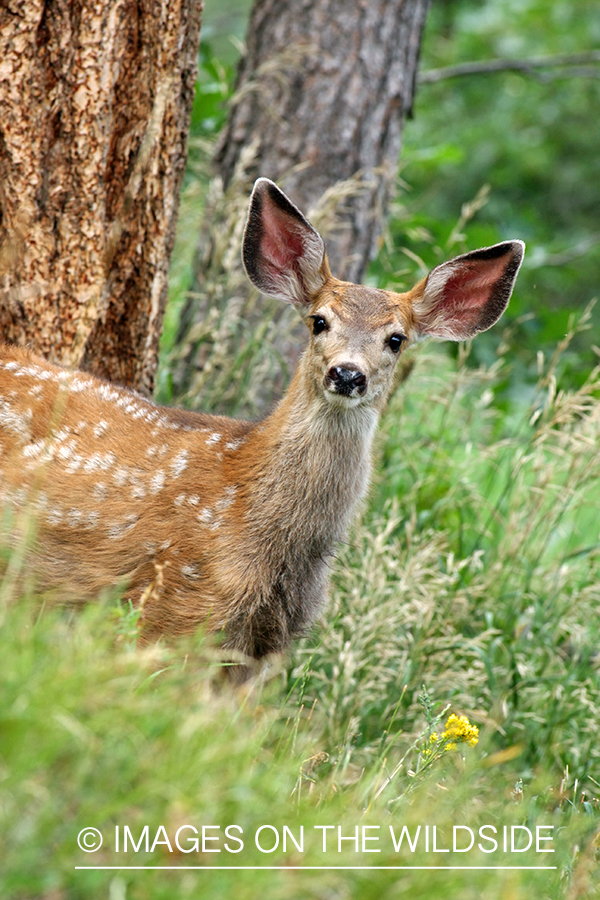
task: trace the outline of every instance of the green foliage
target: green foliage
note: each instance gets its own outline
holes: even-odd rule
[[[532,379],[524,347],[551,347],[567,332],[570,313],[582,311],[597,293],[600,246],[597,211],[600,207],[600,165],[595,124],[600,106],[600,65],[539,70],[528,74],[505,72],[450,79],[418,87],[414,119],[405,126],[401,171],[403,183],[389,226],[387,242],[371,273],[380,284],[411,283],[418,259],[422,273],[452,254],[518,236],[528,243],[525,260],[509,312],[518,329],[516,384]],[[596,49],[600,36],[600,19],[596,4],[585,0],[527,0],[489,0],[477,4],[470,0],[433,5],[424,42],[420,71],[491,58],[524,59]],[[574,383],[580,383],[594,364],[593,334],[578,337],[573,354],[562,359]],[[480,340],[473,351],[475,360],[489,361],[496,339],[491,335]],[[455,227],[462,208],[475,198],[479,200],[460,228]],[[597,330],[600,314],[595,312],[593,321]]]
[[[421,271],[462,250],[518,235],[528,241],[527,260],[511,305],[512,327],[449,355],[424,348],[405,363],[403,385],[392,400],[379,440],[371,499],[334,566],[331,604],[319,629],[296,648],[286,671],[237,695],[222,685],[218,653],[202,636],[172,646],[136,647],[138,612],[104,601],[79,613],[41,608],[36,597],[13,597],[23,560],[3,551],[8,576],[0,590],[0,896],[5,900],[160,900],[170,898],[368,898],[599,897],[600,693],[599,378],[592,352],[594,318],[571,330],[568,317],[593,297],[598,263],[597,214],[600,185],[595,137],[598,82],[590,78],[544,81],[510,73],[421,86],[414,121],[406,124],[402,190],[370,279],[381,285],[411,283]],[[341,871],[83,872],[76,865],[372,865],[503,865],[507,858],[462,854],[355,854],[348,843],[324,857],[315,843],[305,852],[260,854],[250,839],[243,857],[169,853],[160,843],[152,853],[117,855],[109,847],[115,825],[129,825],[135,836],[164,824],[171,836],[181,824],[224,826],[236,822],[249,836],[260,826],[341,825],[345,836],[364,823],[382,828],[434,824],[446,835],[453,824],[556,825],[554,871]],[[537,0],[434,3],[422,69],[496,55],[522,56],[581,50],[598,42],[600,25],[594,3]],[[181,302],[190,282],[195,236],[208,182],[206,164],[232,89],[235,52],[215,23],[222,14],[241,36],[247,4],[208,3],[192,132],[192,149],[182,204],[164,346],[173,346]],[[447,752],[449,714],[466,715],[479,729],[479,743]],[[77,834],[91,824],[103,831],[107,845],[96,855],[77,850]],[[524,852],[517,863],[539,865],[539,855]]]
[[[438,699],[447,700],[492,727],[490,739],[497,749],[520,745],[524,768],[572,766],[582,777],[599,772],[598,723],[600,617],[598,524],[600,511],[600,468],[597,455],[598,371],[578,392],[556,392],[555,362],[543,371],[530,407],[506,416],[494,405],[494,394],[505,376],[503,359],[491,371],[451,366],[442,354],[421,356],[406,386],[394,399],[387,414],[376,488],[362,528],[342,554],[335,581],[330,631],[318,648],[302,651],[311,657],[312,674],[304,680],[305,703],[315,699],[327,709],[332,729],[352,732],[357,750],[368,748],[403,691],[399,717],[405,730],[415,729],[420,718],[419,694],[424,680]]]
[[[568,330],[571,313],[581,313],[597,295],[600,246],[597,211],[600,206],[600,165],[595,124],[600,106],[600,65],[536,70],[529,74],[504,72],[449,79],[418,86],[414,118],[405,123],[398,193],[378,255],[370,269],[369,280],[378,286],[407,287],[448,256],[517,236],[527,241],[526,256],[508,314],[518,336],[513,349],[515,357],[505,394],[527,393],[536,378],[531,346],[549,352]],[[432,5],[421,55],[421,72],[463,62],[501,57],[516,59],[584,52],[599,47],[600,19],[592,0],[449,0]],[[250,5],[246,0],[209,1],[205,10],[198,85],[192,121],[190,159],[170,280],[170,298],[162,344],[165,355],[174,345],[180,307],[192,282],[192,264],[207,186],[211,149],[223,123],[234,83],[234,68]],[[581,333],[560,362],[572,386],[580,385],[595,362],[593,347],[600,317],[597,306],[588,335]],[[495,331],[479,338],[472,355],[473,362],[491,364],[498,345]],[[160,371],[160,396],[170,398],[168,366]]]
[[[50,608],[41,613],[36,598],[14,598],[14,579],[1,594],[0,746],[0,895],[7,900],[112,897],[133,899],[205,896],[351,898],[512,896],[516,898],[598,896],[597,834],[600,828],[600,659],[599,462],[596,451],[600,406],[599,372],[577,391],[562,391],[556,380],[557,358],[543,364],[530,405],[504,411],[493,403],[511,357],[509,346],[491,370],[467,365],[466,348],[459,362],[425,348],[405,364],[405,379],[385,418],[376,461],[377,477],[369,504],[334,567],[331,605],[320,628],[294,651],[288,670],[237,694],[221,683],[218,651],[200,637],[171,646],[136,647],[137,612],[106,600],[76,613]],[[529,852],[515,857],[452,853],[394,852],[387,832],[435,823],[446,847],[453,826],[555,825],[555,853],[551,859]],[[243,855],[169,852],[162,841],[150,853],[114,852],[114,827],[128,825],[136,841],[148,824],[151,844],[162,824],[171,840],[181,824],[224,826],[236,823],[247,838]],[[423,865],[423,871],[112,871],[76,871],[81,865],[227,865]],[[345,836],[363,825],[375,826],[382,852],[374,858],[347,843],[324,856],[314,826],[340,825]],[[303,852],[260,854],[251,836],[266,824],[314,835]],[[431,865],[557,865],[556,871],[431,871]],[[101,829],[106,843],[96,855],[77,850],[77,834],[89,825]]]

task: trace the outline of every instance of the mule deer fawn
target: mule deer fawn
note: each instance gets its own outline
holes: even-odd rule
[[[36,540],[30,558],[44,588],[58,588],[66,598],[91,599],[111,584],[125,585],[125,596],[138,606],[144,597],[141,625],[144,638],[190,632],[203,623],[212,632],[223,631],[223,646],[253,660],[283,650],[313,622],[325,600],[328,563],[368,486],[372,437],[392,384],[396,364],[404,346],[425,336],[462,341],[493,325],[506,308],[523,254],[523,242],[514,240],[468,253],[436,267],[408,293],[396,293],[339,281],[331,275],[321,236],[273,182],[261,177],[254,186],[243,242],[243,259],[249,279],[260,290],[296,307],[311,335],[287,393],[266,420],[255,423],[161,407],[132,392],[81,372],[66,371],[13,346],[0,347],[1,496],[3,503],[36,511]]]

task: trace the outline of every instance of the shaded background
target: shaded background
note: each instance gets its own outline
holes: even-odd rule
[[[566,331],[572,313],[580,314],[597,294],[600,257],[600,168],[597,121],[600,104],[600,66],[598,60],[581,63],[576,60],[523,72],[503,71],[429,81],[429,72],[461,63],[501,58],[523,61],[593,52],[600,44],[600,13],[593,1],[491,0],[439,0],[433,3],[425,31],[414,115],[405,125],[396,196],[378,255],[369,268],[368,281],[379,286],[404,289],[443,259],[462,251],[516,236],[528,242],[526,258],[506,320],[518,329],[508,392],[528,396],[527,386],[535,376],[532,347],[549,353]],[[173,349],[180,310],[192,281],[193,256],[210,172],[210,155],[226,116],[250,5],[246,0],[206,1],[202,34],[200,72],[192,120],[192,137],[177,243],[171,271],[171,298],[163,336],[163,360]],[[598,358],[593,350],[600,314],[595,308],[589,331],[578,335],[561,361],[561,373],[573,385],[579,384]],[[501,336],[495,332],[477,339],[473,360],[491,362]],[[159,385],[162,399],[171,399],[168,362],[162,366]]]

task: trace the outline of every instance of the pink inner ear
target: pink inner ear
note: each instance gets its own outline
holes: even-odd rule
[[[460,319],[477,319],[479,311],[485,306],[496,283],[502,278],[506,265],[506,259],[502,257],[494,261],[471,262],[462,264],[445,282],[438,302],[450,318],[455,314]]]
[[[475,333],[492,324],[501,312],[494,316],[493,312],[495,291],[504,278],[506,269],[506,256],[501,256],[496,259],[482,259],[458,260],[442,266],[432,272],[425,293],[431,292],[430,306],[423,316],[426,333],[439,338],[455,340],[467,339]]]
[[[305,249],[302,237],[288,216],[273,205],[265,203],[263,207],[262,216],[263,230],[260,247],[266,262],[277,272],[288,269],[297,270],[297,261],[303,254]]]

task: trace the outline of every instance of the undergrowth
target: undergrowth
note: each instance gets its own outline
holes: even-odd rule
[[[600,490],[599,485],[600,375],[595,369],[578,391],[560,388],[565,359],[579,359],[570,341],[589,322],[586,313],[549,359],[505,340],[498,349],[480,338],[476,364],[463,347],[455,359],[426,345],[405,362],[400,385],[382,422],[370,499],[333,566],[330,604],[317,628],[261,680],[236,692],[223,684],[218,649],[201,635],[172,645],[137,647],[139,613],[108,596],[78,612],[44,604],[28,587],[26,556],[3,551],[0,595],[0,899],[5,900],[180,900],[201,898],[355,900],[591,898],[600,896]],[[244,409],[250,389],[259,395],[287,360],[275,358],[263,299],[252,295],[243,310],[231,281],[240,242],[211,222],[215,258],[225,258],[223,281],[201,290],[230,299],[226,317],[213,312],[198,324],[193,340],[216,346],[211,362],[195,375],[204,408]],[[208,161],[226,110],[218,104],[232,94],[232,76],[204,45],[194,116],[195,124],[171,277],[171,299],[165,320],[158,394],[172,400],[175,344],[198,253],[197,224],[207,203]],[[483,187],[454,224],[441,218],[436,194],[435,221],[398,203],[394,230],[440,260],[467,249],[466,224],[488,244],[501,238],[494,225],[470,221],[489,196]],[[412,283],[425,262],[389,236],[368,278],[382,287]],[[78,846],[78,835],[91,826],[103,833],[103,847],[93,854]],[[428,166],[458,151],[451,145],[436,146]],[[245,192],[234,220],[240,230],[245,216]],[[513,853],[503,847],[514,828],[519,839]],[[548,306],[555,333],[564,316]],[[259,322],[245,345],[250,316]],[[469,828],[477,837],[468,852]],[[124,851],[126,825],[132,838]]]
[[[172,646],[136,647],[137,613],[108,599],[79,613],[54,608],[41,610],[35,597],[3,598],[0,715],[0,894],[4,898],[158,898],[210,896],[328,898],[409,897],[594,897],[598,892],[600,666],[598,433],[600,426],[600,380],[596,370],[578,392],[560,391],[558,358],[539,361],[539,382],[520,402],[501,399],[511,355],[505,351],[490,369],[469,368],[466,348],[457,362],[427,346],[405,364],[404,382],[391,401],[376,449],[376,475],[369,502],[334,564],[330,604],[316,632],[294,649],[288,664],[236,694],[221,682],[218,651],[201,637]],[[517,835],[553,834],[553,842],[510,853],[479,838],[467,853],[468,833],[501,835],[518,826]],[[104,846],[94,854],[78,849],[77,834],[90,825],[103,832]],[[140,850],[115,851],[115,828],[127,825]],[[132,866],[213,866],[211,872],[117,869]],[[191,826],[209,837],[196,853]],[[317,869],[323,866],[379,866],[371,870]],[[287,866],[237,871],[215,866]],[[452,852],[453,826],[459,826],[457,851]],[[109,870],[80,870],[85,865],[114,866]],[[182,847],[176,848],[173,837],[182,826]],[[436,870],[431,866],[485,867]],[[393,849],[405,825],[403,845]],[[421,870],[384,867],[425,866]]]

